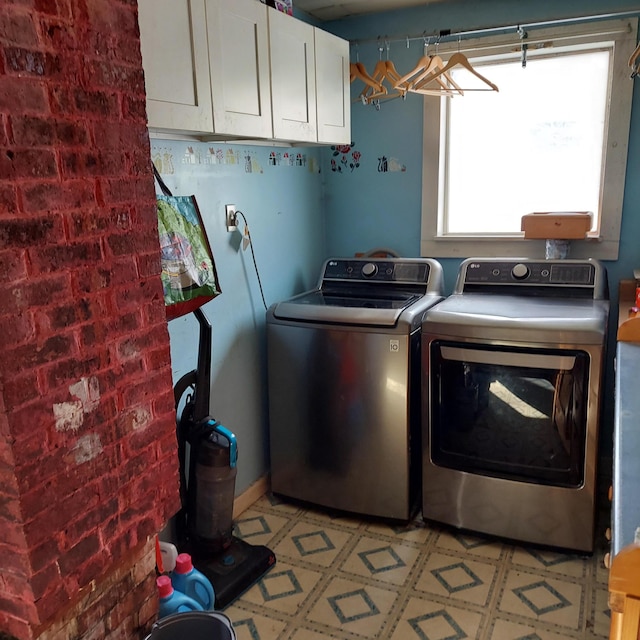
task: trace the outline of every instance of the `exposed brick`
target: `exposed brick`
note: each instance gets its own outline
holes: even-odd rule
[[[0,215],[15,214],[18,207],[17,202],[17,191],[13,185],[0,184]]]
[[[69,18],[71,17],[70,9],[67,2],[62,3],[55,0],[34,0],[34,9],[40,13],[49,14]]]
[[[29,562],[29,558],[24,550],[18,550],[5,544],[0,543],[0,554],[2,554],[2,571],[25,577],[29,575],[31,571],[31,567]]]
[[[35,145],[39,146],[56,144],[67,145],[85,145],[88,140],[88,134],[84,124],[76,121],[55,120],[41,117],[17,116],[11,119],[14,143],[19,146]]]
[[[60,183],[36,183],[22,188],[25,213],[36,213],[40,211],[58,211],[64,209],[77,209],[95,206],[95,192],[94,185],[91,181],[73,180]]]
[[[50,54],[45,52],[14,47],[6,47],[5,52],[7,72],[19,74],[22,76],[31,76],[40,77],[45,76],[49,78],[60,78],[69,73],[75,65],[75,59],[69,56],[63,58],[56,54]]]
[[[51,536],[40,545],[30,550],[29,558],[32,571],[37,572],[43,569],[50,562],[52,558],[57,558],[60,552],[59,546],[56,538]]]
[[[23,375],[8,378],[4,384],[4,392],[6,408],[10,411],[23,404],[39,397],[39,392],[37,376],[33,371],[29,371]]]
[[[138,271],[141,277],[144,277],[160,275],[162,267],[161,266],[161,259],[159,251],[155,251],[151,253],[137,256]]]
[[[144,250],[148,251],[149,247],[158,247],[159,254],[159,244],[157,228],[143,232],[138,231],[134,234],[118,234],[114,233],[109,235],[106,240],[110,249],[115,256],[137,254]]]
[[[37,622],[38,618],[32,603],[27,599],[21,599],[14,597],[7,597],[2,593],[0,593],[0,621],[7,621],[0,625],[3,631],[9,632],[8,624],[12,623],[9,618],[21,619],[27,622]],[[24,638],[29,637],[23,634],[15,637]]]
[[[0,252],[0,281],[8,282],[22,279],[27,275],[26,252],[22,250],[6,250]],[[0,227],[3,225],[0,221]]]
[[[0,314],[17,314],[33,306],[40,306],[61,301],[69,297],[70,293],[70,283],[68,277],[62,274],[25,282],[18,285],[6,285],[0,286]]]
[[[99,87],[105,87],[122,91],[139,93],[144,96],[144,90],[145,86],[143,73],[141,68],[116,64],[111,61],[98,60],[92,62],[89,66],[89,70],[93,83]]]
[[[23,13],[8,13],[4,12],[0,14],[0,32],[5,43],[27,46],[34,46],[38,43],[37,33],[31,17]]]
[[[135,200],[138,186],[136,180],[124,178],[118,179],[109,179],[102,181],[102,189],[106,203],[130,203]]]
[[[60,567],[63,573],[68,574],[74,572],[80,566],[89,560],[92,556],[96,555],[102,546],[99,537],[97,533],[91,533],[75,545],[60,557],[59,562]]]
[[[7,124],[8,114],[0,113],[0,146],[4,147],[9,146],[9,139],[7,131]],[[0,63],[0,70],[2,69],[2,65]]]
[[[12,163],[13,170],[11,176],[17,179],[22,178],[53,178],[57,176],[57,170],[56,159],[54,153],[48,150],[40,149],[16,149],[10,152],[13,154]]]
[[[62,580],[52,583],[51,588],[47,593],[35,602],[36,609],[40,620],[50,620],[54,618],[69,605],[71,599],[66,581]]]
[[[150,278],[148,279],[135,282],[129,286],[120,287],[117,291],[112,292],[113,303],[123,310],[127,310],[136,309],[150,299],[164,299],[160,279]]]
[[[120,61],[141,66],[141,55],[138,37],[129,37],[129,34],[122,32],[118,32],[116,45]],[[138,35],[138,31],[136,27],[136,35]]]
[[[72,25],[55,17],[51,17],[43,16],[40,22],[41,25],[40,30],[43,46],[48,49],[55,50],[72,50],[76,45],[77,35]]]
[[[140,148],[145,149],[149,144],[149,135],[146,126],[128,122],[100,122],[92,125],[92,136],[97,147],[103,149],[128,149],[132,144],[135,149]],[[147,151],[147,169],[149,169],[149,154]]]
[[[48,107],[47,93],[45,87],[39,82],[34,80],[30,81],[20,78],[16,78],[7,76],[0,76],[0,110],[10,112],[42,113],[47,111]]]
[[[57,360],[73,355],[76,351],[75,343],[70,336],[56,335],[45,340],[40,344],[32,343],[18,347],[5,353],[8,362],[4,372],[11,374],[22,370],[26,367],[31,367],[36,366]]]
[[[54,363],[50,366],[43,369],[43,374],[46,386],[48,390],[55,389],[63,384],[79,380],[84,377],[88,377],[101,367],[101,359],[95,356],[89,357],[83,354],[82,358],[68,358]]]
[[[118,514],[118,499],[114,497],[107,501],[98,505],[77,519],[67,525],[64,531],[64,540],[72,546],[78,542],[82,537],[86,536],[87,532],[96,530],[102,522]]]
[[[17,313],[10,315],[0,317],[0,350],[8,349],[24,343],[34,336],[34,327],[29,313]]]
[[[133,256],[126,255],[110,263],[110,268],[103,266],[90,267],[83,271],[76,284],[78,291],[84,294],[97,292],[106,289],[112,289],[122,284],[137,281],[138,277],[135,259]]]
[[[53,330],[62,329],[91,319],[99,309],[94,309],[94,306],[89,299],[82,299],[72,304],[67,304],[50,309],[45,312],[48,320],[48,327]]]
[[[87,115],[104,116],[117,115],[119,112],[118,99],[115,93],[104,91],[91,91],[80,88],[76,88],[72,93],[73,105],[79,113]]]
[[[51,584],[59,582],[61,577],[59,567],[56,558],[51,558],[49,564],[38,572],[31,576],[30,583],[34,596],[36,600],[46,593],[49,589]]]
[[[145,353],[145,362],[147,370],[152,371],[161,369],[170,365],[171,360],[170,355],[170,349],[168,345],[163,345],[162,347]]]
[[[127,94],[123,96],[122,114],[125,119],[141,122],[146,122],[147,117],[146,108],[146,103],[144,94],[137,97]]]
[[[102,249],[99,241],[91,241],[79,243],[46,247],[41,247],[29,252],[31,261],[34,267],[36,273],[41,273],[54,272],[66,269],[82,267],[102,262]]]
[[[158,417],[164,416],[168,413],[173,419],[175,416],[175,405],[174,396],[171,390],[168,390],[163,393],[159,393],[156,398],[154,398],[152,406],[154,415]]]
[[[47,217],[10,220],[0,220],[0,246],[11,248],[19,247],[20,248],[33,247],[37,245],[52,243],[59,239],[59,235],[61,231],[61,222],[59,218]]]
[[[118,640],[143,636],[157,604],[151,563],[139,586],[133,580],[131,549],[160,529],[179,502],[169,348],[159,270],[155,189],[149,169],[149,148],[135,0],[13,0],[0,8],[0,269],[0,343],[4,384],[0,398],[0,499],[0,527],[5,548],[27,550],[34,577],[23,599],[30,610],[8,612],[0,605],[0,629],[18,631],[21,640],[42,634],[42,640],[81,637],[78,631],[83,624],[83,640]],[[78,432],[56,425],[55,404],[80,400],[69,388],[83,378],[97,378],[101,396],[96,406],[85,406]],[[125,336],[141,339],[139,356],[123,360],[117,352]],[[9,568],[13,574],[25,569],[17,559]],[[22,585],[11,583],[19,602]],[[144,396],[134,400],[129,388]]]
[[[89,13],[88,15],[91,26],[98,31],[108,33],[112,30],[117,34],[134,34],[138,33],[136,17],[138,17],[133,7],[104,0],[95,0],[88,5]]]
[[[127,232],[131,227],[130,212],[128,207],[115,207],[106,211],[102,209],[77,211],[70,214],[70,234],[72,238],[84,236],[98,235],[102,236],[105,231],[110,231],[114,229],[119,229]]]

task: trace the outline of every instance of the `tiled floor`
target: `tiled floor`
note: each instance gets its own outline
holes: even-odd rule
[[[231,618],[239,640],[325,640],[329,639],[450,640],[467,638],[481,640],[556,640],[574,638],[589,640],[608,637],[607,573],[602,564],[602,548],[589,557],[509,544],[425,523],[419,517],[408,526],[394,528],[382,522],[330,514],[312,507],[289,503],[267,494],[236,521],[236,535],[253,544],[265,544],[275,552],[278,563],[259,582],[223,611]]]

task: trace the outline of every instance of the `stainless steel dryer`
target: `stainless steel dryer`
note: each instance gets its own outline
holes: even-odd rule
[[[413,506],[419,506],[420,469],[420,330],[423,313],[443,298],[442,266],[433,259],[365,259],[330,259],[325,262],[317,288],[270,307],[267,314],[269,400],[272,490],[277,494],[341,510],[394,519],[409,519]]]
[[[597,447],[602,374],[609,307],[606,271],[594,260],[531,260],[472,258],[461,263],[454,294],[425,314],[422,327],[423,408],[423,517],[458,527],[524,541],[589,552],[593,551]]]

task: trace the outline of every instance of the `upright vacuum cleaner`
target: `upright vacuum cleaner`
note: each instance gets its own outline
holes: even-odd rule
[[[266,573],[276,562],[274,553],[265,546],[251,545],[233,535],[233,508],[237,455],[237,444],[235,435],[209,415],[212,334],[211,325],[200,308],[194,311],[200,327],[197,369],[186,374],[175,384],[174,393],[177,413],[184,397],[184,403],[177,419],[177,433],[180,468],[180,485],[182,508],[176,518],[176,532],[180,546],[190,553],[196,566],[212,583],[215,594],[215,609],[223,609]]]

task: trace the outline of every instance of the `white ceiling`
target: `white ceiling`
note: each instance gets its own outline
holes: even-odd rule
[[[330,0],[293,0],[293,6],[323,21],[339,19],[350,16],[360,15],[424,5],[443,0],[346,0],[342,2],[337,2]]]

